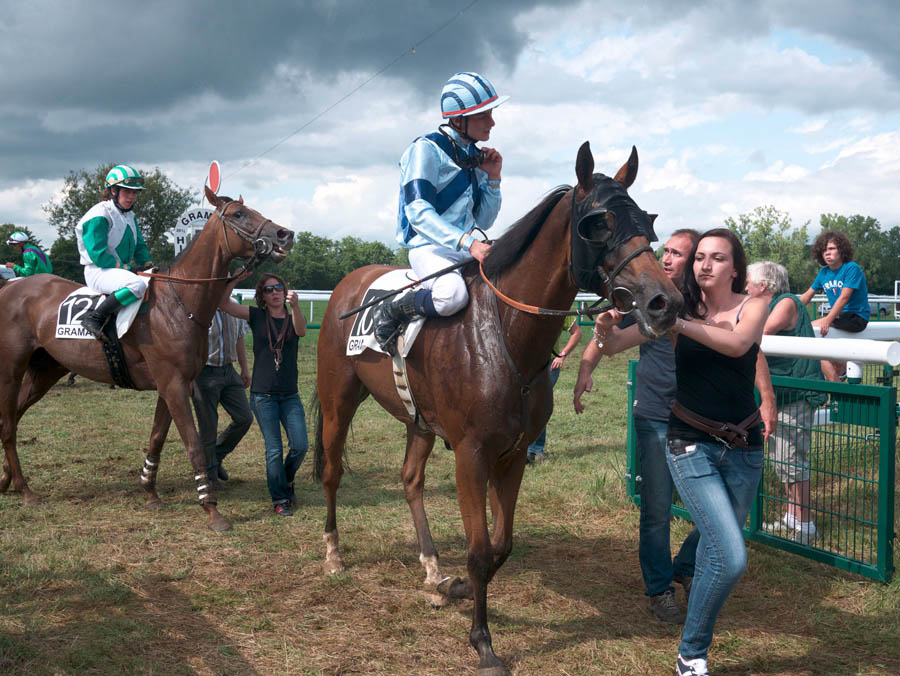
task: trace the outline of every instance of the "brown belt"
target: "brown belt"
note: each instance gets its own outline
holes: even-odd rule
[[[672,413],[678,418],[689,425],[714,437],[730,447],[737,446],[744,448],[749,448],[748,436],[750,429],[762,419],[758,408],[744,420],[737,424],[713,420],[702,416],[686,408],[676,401],[673,406]]]

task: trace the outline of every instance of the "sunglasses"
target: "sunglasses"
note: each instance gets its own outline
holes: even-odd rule
[[[270,293],[276,291],[283,291],[285,285],[281,284],[277,284],[273,285],[267,285],[262,288],[265,293]]]

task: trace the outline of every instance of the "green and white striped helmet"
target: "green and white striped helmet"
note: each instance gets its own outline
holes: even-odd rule
[[[107,174],[105,181],[107,187],[119,186],[135,190],[141,190],[144,188],[142,175],[136,169],[128,165],[116,165]]]
[[[7,241],[7,245],[22,244],[26,244],[28,241],[28,237],[25,233],[20,231],[12,232]]]

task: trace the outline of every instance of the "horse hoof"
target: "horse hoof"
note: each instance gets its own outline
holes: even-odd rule
[[[335,557],[327,557],[324,563],[324,570],[326,574],[333,574],[343,572],[345,569],[343,562],[339,556]]]
[[[230,523],[220,515],[216,514],[216,516],[210,519],[209,528],[215,532],[224,532],[230,530],[232,527]]]
[[[476,672],[476,676],[511,676],[511,672],[501,663],[498,665],[487,667],[479,667]]]
[[[463,580],[458,577],[452,579],[448,577],[441,581],[437,586],[437,591],[453,599],[465,599],[472,600],[473,598],[471,587],[468,580]]]
[[[145,506],[149,509],[158,510],[162,508],[163,504],[161,500],[158,496],[155,496],[150,498],[146,501]]]
[[[450,598],[444,594],[433,592],[429,592],[425,591],[424,596],[426,601],[432,608],[437,610],[442,608],[450,603]]]
[[[23,500],[24,504],[32,506],[41,504],[41,498],[36,494],[28,491],[23,493]]]
[[[6,493],[11,483],[11,475],[5,472],[0,477],[0,493]]]

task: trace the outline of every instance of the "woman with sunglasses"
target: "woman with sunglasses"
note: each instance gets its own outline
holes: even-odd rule
[[[491,246],[475,238],[472,233],[473,229],[485,230],[491,227],[500,209],[502,157],[496,149],[474,145],[488,140],[493,126],[492,111],[510,97],[498,95],[489,81],[476,73],[456,73],[443,87],[441,99],[442,118],[449,123],[441,124],[437,131],[418,138],[405,150],[400,162],[401,173],[397,237],[398,244],[409,250],[409,261],[415,275],[420,279],[455,264],[474,259],[482,263]],[[418,316],[434,317],[452,315],[467,305],[469,295],[459,269],[433,279],[395,299],[382,302],[375,313],[375,337],[382,349],[393,353],[397,336],[403,325]]]
[[[745,571],[747,558],[742,529],[750,510],[762,472],[764,439],[774,430],[775,410],[771,380],[759,347],[768,314],[766,301],[743,295],[747,276],[746,257],[740,240],[728,229],[713,229],[703,234],[695,247],[682,284],[686,308],[670,332],[675,349],[676,396],[668,424],[666,460],[672,479],[700,534],[693,578],[675,672],[677,676],[708,676],[707,655],[718,613]],[[615,350],[606,344],[608,338],[614,343],[618,340],[612,329],[621,318],[614,310],[597,318],[597,338],[604,352]],[[759,387],[763,404],[760,409],[754,397],[754,383]]]
[[[251,381],[250,403],[264,438],[265,448],[267,486],[271,496],[275,513],[281,516],[291,516],[296,502],[293,484],[294,477],[309,448],[304,409],[298,393],[298,339],[306,334],[306,320],[301,310],[297,293],[287,290],[282,278],[274,274],[266,274],[256,283],[255,294],[256,307],[242,305],[231,300],[230,293],[237,281],[231,284],[219,308],[231,315],[248,321],[252,332],[254,360]],[[282,425],[287,435],[289,446],[287,455],[283,456]]]

